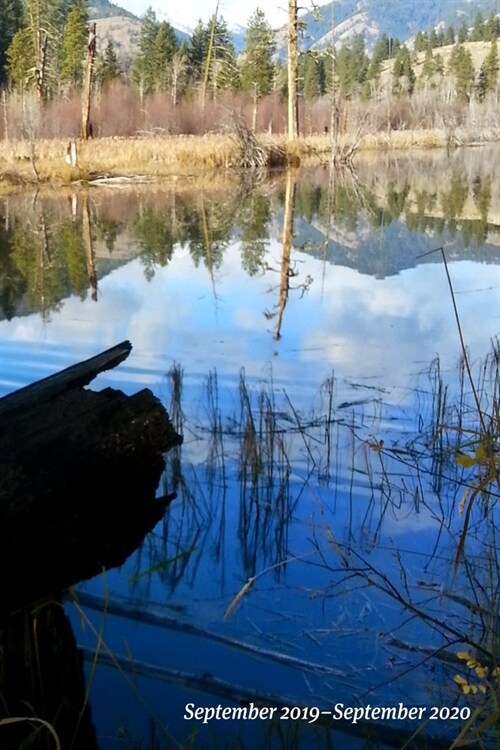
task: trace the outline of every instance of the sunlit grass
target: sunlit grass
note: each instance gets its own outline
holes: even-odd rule
[[[221,170],[239,169],[241,162],[240,144],[234,135],[227,133],[199,136],[186,136],[114,138],[100,138],[78,143],[78,166],[72,167],[66,163],[68,139],[59,139],[4,141],[0,141],[0,158],[4,165],[0,180],[4,187],[36,181],[63,184],[100,177],[139,177],[158,178],[176,175],[200,174]],[[420,130],[397,130],[373,133],[367,128],[355,141],[358,153],[383,150],[429,149],[483,142],[494,142],[500,140],[500,130],[492,128],[481,132],[455,129],[451,135],[444,129]],[[267,166],[283,166],[328,161],[333,149],[348,149],[353,145],[355,136],[348,133],[337,138],[334,145],[329,134],[303,136],[293,143],[288,143],[285,136],[260,135],[256,141],[264,150]]]

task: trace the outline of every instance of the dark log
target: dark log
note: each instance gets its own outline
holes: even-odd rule
[[[181,443],[161,402],[147,388],[131,396],[110,388],[97,392],[82,388],[100,372],[113,367],[127,357],[131,349],[130,342],[124,342],[110,350],[0,399],[0,581],[2,597],[0,607],[5,612],[53,592],[57,594],[69,586],[102,570],[122,563],[163,515],[171,497],[156,499],[156,493],[165,464],[164,453]]]
[[[127,358],[131,352],[132,346],[129,341],[125,341],[93,357],[20,389],[11,394],[0,398],[0,420],[4,420],[7,415],[24,410],[31,406],[49,401],[65,391],[87,385],[100,373],[115,367]],[[3,423],[0,439],[9,440],[9,432]]]
[[[34,612],[23,610],[5,618],[0,624],[0,693],[2,697],[0,704],[0,720],[12,717],[26,717],[26,720],[0,726],[0,747],[4,750],[26,748],[33,750],[53,750],[56,746],[54,738],[47,726],[57,735],[61,749],[68,748],[75,750],[98,750],[98,743],[91,716],[84,676],[82,653],[77,647],[74,635],[61,603],[52,601],[45,603]],[[44,727],[40,721],[48,722]],[[32,722],[28,717],[35,717]]]

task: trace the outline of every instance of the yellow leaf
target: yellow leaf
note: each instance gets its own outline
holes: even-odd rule
[[[475,454],[475,458],[477,462],[484,462],[487,458],[487,452],[483,444],[479,443],[476,449]]]
[[[465,468],[469,468],[477,464],[477,458],[469,456],[465,454],[457,454],[455,458],[457,464]]]
[[[462,660],[467,660],[470,658],[470,654],[467,652],[458,652],[457,655],[458,658]]]
[[[466,679],[460,675],[455,675],[453,678],[454,681],[458,684],[462,686],[466,685],[468,684]]]

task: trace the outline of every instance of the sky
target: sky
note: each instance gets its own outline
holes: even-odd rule
[[[193,28],[200,18],[206,23],[215,11],[217,0],[113,0],[119,5],[140,17],[144,14],[148,7],[152,7],[159,18],[166,18],[175,26],[182,28]],[[218,14],[222,16],[230,26],[237,25],[246,26],[249,18],[258,7],[265,12],[266,18],[272,26],[279,27],[285,25],[287,18],[287,5],[286,0],[263,0],[256,2],[249,0],[219,0],[219,7]]]

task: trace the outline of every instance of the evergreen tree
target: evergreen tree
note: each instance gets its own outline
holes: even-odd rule
[[[414,48],[414,52],[418,54],[419,53],[424,51],[428,45],[428,40],[426,32],[419,31],[415,37]]]
[[[85,0],[76,0],[70,8],[64,30],[62,46],[61,79],[63,83],[67,83],[76,86],[82,83],[83,70],[84,52],[86,47],[88,34],[88,14]]]
[[[187,48],[187,61],[191,77],[193,81],[197,82],[201,80],[203,76],[203,71],[209,44],[210,32],[208,27],[204,25],[200,19],[193,32]]]
[[[496,39],[498,35],[497,20],[495,15],[492,11],[489,16],[484,26],[484,30],[483,37],[484,41],[488,41],[490,42]]]
[[[7,74],[7,52],[12,42],[14,36],[21,26],[23,14],[23,9],[21,0],[3,0],[0,16],[0,85],[5,82]]]
[[[226,21],[221,17],[217,19],[214,15],[209,23],[210,34],[207,55],[210,54],[210,59],[204,62],[209,65],[207,80],[211,88],[214,93],[220,90],[234,89],[238,89],[240,84],[239,71],[236,61],[236,55]]]
[[[476,42],[479,41],[483,41],[485,31],[484,18],[481,10],[478,8],[475,18],[472,30],[470,37],[470,41]]]
[[[156,38],[160,24],[158,23],[155,12],[150,6],[146,12],[143,20],[138,54],[133,62],[131,70],[131,78],[133,82],[139,89],[141,99],[146,95],[152,93],[155,86],[156,64],[155,47]]]
[[[434,56],[434,60],[435,74],[441,76],[445,75],[444,74],[444,62],[442,57],[439,53]]]
[[[429,38],[429,43],[432,49],[436,48],[436,47],[440,46],[439,41],[439,36],[437,31],[434,27],[431,31]]]
[[[436,80],[438,76],[442,76],[444,71],[442,57],[438,54],[434,55],[432,50],[429,45],[427,48],[420,79],[423,85],[426,87],[430,84],[431,89],[436,87]]]
[[[475,88],[476,94],[478,101],[483,102],[486,96],[487,92],[487,81],[486,70],[484,61],[481,66]]]
[[[299,60],[299,78],[302,79],[302,91],[304,99],[308,101],[316,99],[323,93],[322,80],[322,62],[320,58],[311,54],[304,54]]]
[[[469,35],[469,29],[466,21],[464,20],[461,25],[458,32],[457,38],[458,44],[462,44],[469,40],[468,39]]]
[[[170,87],[171,97],[174,105],[176,105],[179,97],[185,90],[188,67],[188,48],[186,42],[182,42],[176,51],[171,61],[171,74]]]
[[[399,49],[394,61],[392,73],[393,73],[393,93],[397,95],[406,94],[411,95],[413,92],[416,78],[412,67],[410,54],[406,45],[402,45]]]
[[[241,69],[241,84],[243,89],[254,93],[258,98],[269,93],[273,88],[275,69],[273,58],[276,48],[275,35],[264,14],[261,10],[257,9],[249,20],[245,40],[244,59]]]
[[[362,90],[365,81],[370,67],[369,59],[366,54],[363,37],[357,33],[353,38],[351,46],[344,44],[339,51],[335,59],[335,73],[341,94],[345,96],[350,96],[357,92]]]
[[[174,56],[178,49],[179,45],[174,29],[168,22],[164,21],[158,27],[154,41],[153,60],[153,67],[154,87],[159,90],[165,90],[170,87],[172,76],[172,72],[171,67]]]
[[[15,86],[35,88],[40,98],[46,98],[58,92],[60,83],[60,70],[62,55],[62,42],[65,19],[68,14],[68,0],[25,0],[25,10],[22,27],[15,34],[7,52],[8,68]],[[22,71],[28,71],[26,76]]]
[[[447,29],[444,36],[444,45],[446,46],[455,44],[456,39],[455,30],[454,28],[451,24]]]
[[[18,30],[14,35],[6,54],[7,60],[7,69],[13,85],[17,90],[21,91],[33,85],[33,73],[32,62],[35,56],[35,50],[32,48],[33,38],[28,28],[25,27]]]
[[[455,77],[455,92],[458,99],[462,101],[469,101],[474,83],[475,76],[475,72],[470,51],[459,44],[454,47],[448,63],[448,71]]]
[[[383,61],[389,59],[391,52],[391,41],[385,33],[383,33],[376,43],[373,49],[372,60],[377,61]]]
[[[390,49],[390,44],[389,39],[384,32],[379,38],[375,44],[373,50],[372,55],[366,76],[366,79],[370,81],[379,79],[383,61],[389,59]]]
[[[422,67],[421,78],[428,80],[434,75],[435,69],[435,63],[433,55],[432,48],[428,44],[426,51],[424,62]]]
[[[486,91],[491,91],[495,90],[497,83],[499,67],[499,60],[497,43],[496,39],[491,41],[490,49],[483,63],[485,73]]]
[[[104,87],[112,81],[121,77],[121,70],[116,51],[115,46],[111,38],[108,41],[103,55],[101,59],[97,77],[102,87]]]

